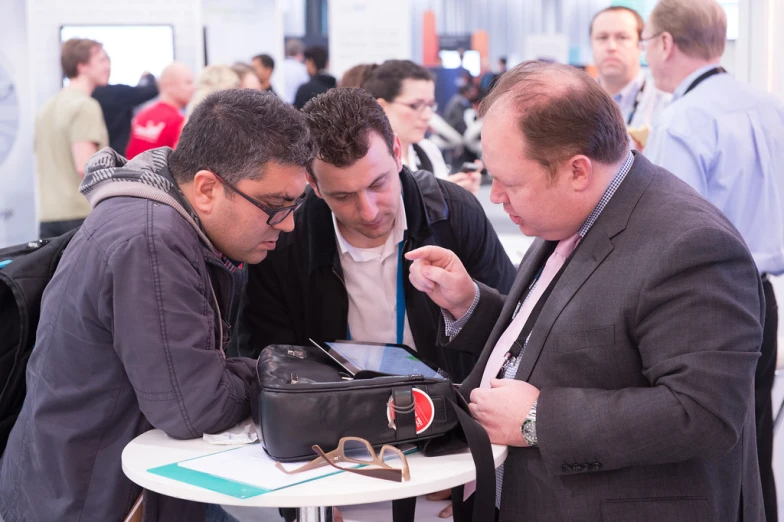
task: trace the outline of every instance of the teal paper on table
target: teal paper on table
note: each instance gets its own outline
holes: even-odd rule
[[[167,465],[149,469],[148,472],[213,491],[241,499],[249,498],[271,491],[226,479],[216,476],[182,467],[177,463]]]
[[[146,470],[154,474],[213,491],[234,497],[244,499],[343,472],[328,466],[293,475],[285,474],[275,467],[276,461],[268,456],[260,443],[256,443],[170,464]],[[302,466],[304,462],[282,463],[290,471]],[[418,450],[413,448],[404,452],[409,454]]]

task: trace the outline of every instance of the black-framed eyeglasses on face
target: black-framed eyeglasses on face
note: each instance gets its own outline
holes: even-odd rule
[[[284,221],[288,216],[299,208],[303,204],[306,194],[304,193],[295,200],[292,205],[281,207],[269,207],[252,197],[246,194],[230,183],[217,173],[212,173],[225,185],[255,206],[267,214],[268,218],[266,222],[269,225],[275,225]]]

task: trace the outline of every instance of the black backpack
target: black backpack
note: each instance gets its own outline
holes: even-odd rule
[[[0,249],[0,456],[4,451],[12,428],[21,410],[26,392],[26,366],[35,343],[35,336],[39,320],[42,295],[46,286],[54,274],[64,250],[76,232],[76,229],[61,236]]]

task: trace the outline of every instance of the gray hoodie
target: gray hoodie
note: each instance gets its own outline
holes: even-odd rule
[[[129,162],[110,149],[104,149],[90,160],[81,189],[94,209],[67,248],[55,274],[44,293],[35,347],[27,367],[27,397],[0,464],[0,513],[6,522],[121,521],[141,491],[121,471],[121,453],[128,441],[154,426],[175,438],[187,439],[225,430],[249,415],[249,399],[254,363],[248,359],[226,359],[223,351],[236,318],[245,272],[216,253],[167,168],[169,148],[151,150]],[[145,507],[145,520],[203,520],[203,506],[152,495]]]

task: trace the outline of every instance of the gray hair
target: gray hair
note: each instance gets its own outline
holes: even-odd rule
[[[673,41],[684,54],[690,57],[711,60],[718,58],[723,55],[726,43],[727,25],[726,13],[720,4],[713,0],[660,0],[650,15],[649,20],[656,32],[666,32],[672,35]]]
[[[198,171],[208,170],[219,175],[231,184],[235,184],[244,179],[259,180],[263,175],[264,166],[270,162],[282,165],[307,167],[314,155],[306,120],[302,113],[269,93],[246,89],[231,89],[213,93],[197,106],[184,128],[176,148],[169,157],[169,167],[176,180],[181,183],[191,182]]]
[[[296,56],[304,52],[305,48],[301,40],[296,39],[292,39],[287,41],[285,47],[285,52],[287,57],[291,57]]]

